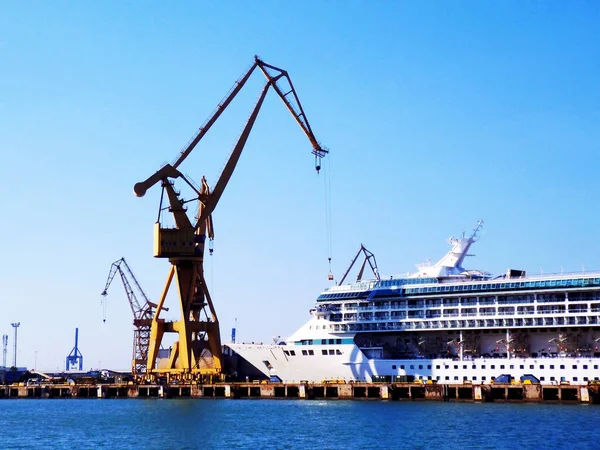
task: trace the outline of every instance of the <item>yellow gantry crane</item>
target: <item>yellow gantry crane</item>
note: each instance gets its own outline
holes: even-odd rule
[[[159,216],[154,229],[154,257],[170,259],[171,267],[166,283],[152,319],[147,362],[147,378],[165,375],[172,379],[192,379],[204,376],[219,376],[222,372],[220,332],[218,318],[205,280],[203,263],[206,239],[212,240],[214,236],[211,215],[231,177],[268,91],[273,88],[311,142],[315,159],[315,168],[319,173],[321,160],[328,152],[317,142],[291,81],[286,71],[266,63],[257,57],[250,68],[235,84],[213,113],[181,152],[173,164],[167,164],[147,179],[134,185],[134,194],[139,197],[143,196],[150,187],[160,182],[162,187]],[[192,151],[243,87],[257,67],[263,73],[267,80],[247,122],[212,192],[203,176],[200,189],[178,171],[178,167]],[[174,278],[177,288],[181,316],[178,321],[167,321],[159,316]],[[168,363],[157,366],[158,351],[165,333],[176,333],[178,338],[172,347]],[[196,198],[187,201],[180,198],[180,193],[175,190],[173,181],[179,177],[195,192]],[[160,212],[167,208],[172,213],[175,227],[162,226]],[[185,204],[190,201],[198,201],[198,210],[192,221],[187,214]],[[165,193],[168,207],[164,209]]]

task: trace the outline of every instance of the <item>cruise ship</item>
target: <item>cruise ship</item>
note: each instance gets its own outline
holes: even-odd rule
[[[237,343],[227,344],[224,349],[238,376],[249,373],[251,377],[287,382],[320,382],[332,380],[351,382],[418,380],[450,384],[488,384],[501,375],[517,379],[532,376],[542,384],[584,384],[600,380],[600,273],[552,274],[528,276],[524,270],[510,269],[499,277],[483,271],[463,269],[463,264],[470,248],[477,240],[482,224],[481,220],[471,234],[449,239],[451,250],[436,263],[419,266],[417,272],[403,277],[380,278],[374,255],[362,246],[353,264],[362,253],[364,257],[356,282],[344,285],[345,275],[340,283],[323,291],[310,311],[310,319],[289,338],[269,345]],[[366,281],[362,276],[368,262],[374,278]]]

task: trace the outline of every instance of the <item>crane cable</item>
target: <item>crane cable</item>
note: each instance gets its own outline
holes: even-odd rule
[[[331,212],[331,154],[330,153],[326,159],[325,157],[325,163],[327,166],[324,171],[324,184],[325,206],[325,216],[326,238],[326,251],[328,260],[329,268],[328,280],[333,281],[333,275],[331,267],[332,251],[332,235]]]
[[[102,311],[103,323],[107,322],[106,321],[107,304],[107,300],[105,294],[103,297],[102,295],[101,303]]]
[[[209,242],[210,270],[210,289],[213,293],[214,295],[214,267],[215,263],[214,250],[214,240],[210,240]]]

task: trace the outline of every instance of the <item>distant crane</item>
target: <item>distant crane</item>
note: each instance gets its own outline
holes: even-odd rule
[[[149,300],[127,263],[124,257],[112,263],[104,290],[101,295],[106,297],[108,293],[108,289],[117,273],[120,275],[133,315],[134,334],[133,345],[132,368],[132,375],[137,376],[145,374],[147,370],[147,364],[151,325],[157,305]],[[104,308],[104,315],[103,320],[106,321],[106,311]],[[133,287],[128,278],[127,273],[133,282]],[[137,299],[139,294],[141,301]],[[163,309],[168,311],[168,307]]]
[[[74,347],[66,358],[66,371],[75,370],[83,371],[83,357],[78,347],[78,328],[76,328],[75,335],[75,343]]]
[[[338,284],[340,287],[344,282],[345,280],[361,253],[363,253],[365,258],[363,261],[357,276],[356,282],[362,281],[362,278],[366,264],[368,263],[377,281],[380,281],[380,277],[379,272],[375,258],[374,254],[365,248],[362,243],[361,246],[357,253],[351,262],[347,270],[344,274],[341,280]]]
[[[4,335],[2,336],[3,356],[3,363],[2,367],[6,367],[7,350],[8,344],[8,335]]]

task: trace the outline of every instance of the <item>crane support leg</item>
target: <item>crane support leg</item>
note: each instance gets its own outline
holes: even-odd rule
[[[150,341],[148,353],[147,372],[148,373],[152,372],[156,367],[158,355],[158,350],[160,347],[165,330],[165,323],[163,319],[160,319],[153,322],[150,334]]]
[[[210,375],[221,373],[222,367],[220,332],[217,316],[203,274],[201,258],[171,258],[172,267],[160,300],[157,306],[157,312],[152,323],[150,342],[148,353],[148,372],[157,375],[161,373],[168,373],[172,377],[183,377],[187,374]],[[172,322],[166,322],[158,317],[174,277],[178,293],[181,313],[180,320]],[[172,346],[168,364],[158,368],[157,361],[158,351],[165,333],[177,333],[178,341]]]
[[[163,308],[164,303],[174,275],[174,267],[171,267],[161,298],[156,308],[156,311],[153,317],[150,332],[150,336],[148,348],[147,373],[153,372],[151,371],[156,368],[158,352],[165,330],[165,324],[164,319],[158,319]]]
[[[202,273],[200,271],[199,276],[201,279],[201,284],[204,290],[204,295],[208,306],[212,316],[212,321],[207,323],[207,327],[206,331],[210,352],[213,356],[213,360],[212,364],[215,371],[220,372],[222,368],[222,362],[220,334],[219,324],[215,309],[205,281]]]
[[[175,366],[175,363],[179,355],[179,347],[178,342],[175,342],[171,350],[171,353],[169,358],[169,362],[167,367],[172,370]]]
[[[190,353],[192,336],[190,324],[190,316],[195,284],[194,281],[195,269],[193,261],[178,261],[176,264],[176,278],[181,308],[181,317],[180,321],[174,323],[174,329],[178,332],[179,338],[179,355],[177,368],[187,371],[191,369],[190,363],[191,355]]]

